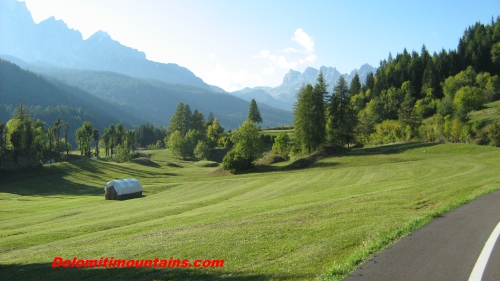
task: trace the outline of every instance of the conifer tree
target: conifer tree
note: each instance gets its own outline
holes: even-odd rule
[[[313,137],[312,127],[313,113],[312,115],[313,107],[313,89],[312,85],[308,84],[301,87],[297,94],[297,101],[294,106],[294,132],[296,141],[296,145],[303,151],[301,152],[309,153],[313,151],[315,147],[315,143]]]
[[[348,147],[353,140],[355,128],[358,122],[357,117],[350,103],[349,88],[347,87],[347,83],[343,77],[341,76],[338,80],[328,105],[328,138],[331,143],[342,145],[347,144]]]
[[[206,130],[205,123],[204,115],[196,109],[195,110],[191,118],[191,120],[190,129],[199,131],[200,132],[204,134],[205,134]]]
[[[375,82],[374,76],[373,72],[370,72],[366,77],[365,81],[362,87],[362,89],[365,93],[368,90],[374,91],[373,90]]]
[[[215,118],[212,112],[210,112],[208,116],[207,121],[205,124],[206,128],[207,127],[213,124],[213,123],[215,119]]]
[[[351,97],[355,95],[360,93],[361,91],[361,86],[360,79],[357,73],[356,73],[351,82],[349,90],[349,93]]]
[[[185,103],[180,102],[176,108],[176,110],[173,116],[171,117],[169,126],[167,130],[169,134],[171,134],[175,131],[179,131],[184,138],[185,134],[189,131],[191,125],[192,113],[190,108],[188,104],[183,104]]]
[[[250,107],[249,109],[248,116],[247,120],[251,121],[255,123],[262,123],[262,118],[260,113],[256,102],[255,99],[252,99],[250,103]]]
[[[409,125],[411,130],[414,130],[417,124],[417,119],[414,110],[415,101],[409,81],[407,81],[402,85],[401,90],[405,94],[403,102],[400,105],[398,112],[398,117],[400,125],[404,130]]]
[[[320,71],[317,78],[317,82],[314,87],[312,95],[312,117],[313,119],[311,124],[314,141],[313,146],[313,150],[317,149],[324,143],[326,134],[326,119],[325,104],[324,100],[328,93],[327,90],[328,85],[326,83],[323,76],[322,71]]]

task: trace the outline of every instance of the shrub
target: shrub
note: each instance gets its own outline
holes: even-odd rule
[[[270,165],[275,163],[284,162],[287,160],[283,157],[284,156],[278,155],[267,154],[256,162],[256,165]]]
[[[403,139],[403,131],[400,126],[398,122],[394,120],[385,120],[380,124],[376,125],[376,132],[370,135],[370,139],[373,144],[382,144],[391,143],[399,141]]]
[[[231,151],[227,153],[222,162],[222,166],[224,170],[229,170],[234,172],[251,168],[253,167],[253,163],[254,159],[252,158],[247,158],[242,155],[239,151],[235,150],[231,150]]]
[[[113,160],[118,163],[121,163],[129,161],[131,158],[129,151],[127,149],[120,145],[117,145],[115,149],[115,153],[113,156]]]
[[[285,132],[280,132],[276,138],[272,147],[272,151],[274,154],[278,154],[282,156],[286,159],[288,158],[290,151],[290,147],[289,143],[290,139],[287,133]]]
[[[263,153],[263,147],[264,145],[260,137],[259,129],[252,121],[245,121],[232,136],[232,140],[235,144],[233,148],[224,158],[222,163],[222,167],[227,170],[235,171],[253,168],[253,161],[261,157]]]

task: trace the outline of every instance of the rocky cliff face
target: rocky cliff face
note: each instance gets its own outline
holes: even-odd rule
[[[296,94],[299,88],[303,85],[310,84],[315,85],[320,69],[322,71],[324,79],[328,85],[328,90],[331,94],[333,88],[340,76],[343,76],[349,84],[355,75],[357,73],[363,83],[364,82],[368,73],[373,72],[374,74],[377,69],[365,63],[359,70],[355,69],[348,74],[342,74],[335,68],[323,66],[318,69],[309,67],[305,69],[303,73],[297,71],[291,70],[286,74],[281,85],[277,87],[265,90],[276,99],[283,102],[288,103],[290,110],[293,104],[296,100]]]

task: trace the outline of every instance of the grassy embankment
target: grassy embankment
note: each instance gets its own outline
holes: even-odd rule
[[[302,280],[339,278],[372,254],[446,210],[500,187],[499,170],[500,149],[486,146],[442,144],[397,144],[356,150],[320,161],[308,169],[215,177],[210,174],[215,168],[172,159],[166,151],[152,151],[154,160],[158,165],[148,166],[132,163],[118,164],[101,160],[82,161],[0,175],[0,279],[5,280],[214,280]],[[105,256],[121,259],[225,259],[224,267],[213,269],[178,268],[172,269],[100,269],[50,268],[55,256],[66,258],[98,259]],[[136,177],[144,184],[145,197],[124,201],[105,201],[102,188],[109,179]]]
[[[480,122],[484,125],[485,125],[500,121],[500,100],[495,102],[485,104],[484,109],[476,111],[471,112],[470,117],[471,117],[469,123]]]

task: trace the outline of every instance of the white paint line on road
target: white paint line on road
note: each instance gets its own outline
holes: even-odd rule
[[[469,281],[481,281],[483,274],[488,262],[489,258],[497,240],[500,235],[500,221],[491,234],[484,247],[477,261],[469,278]]]

